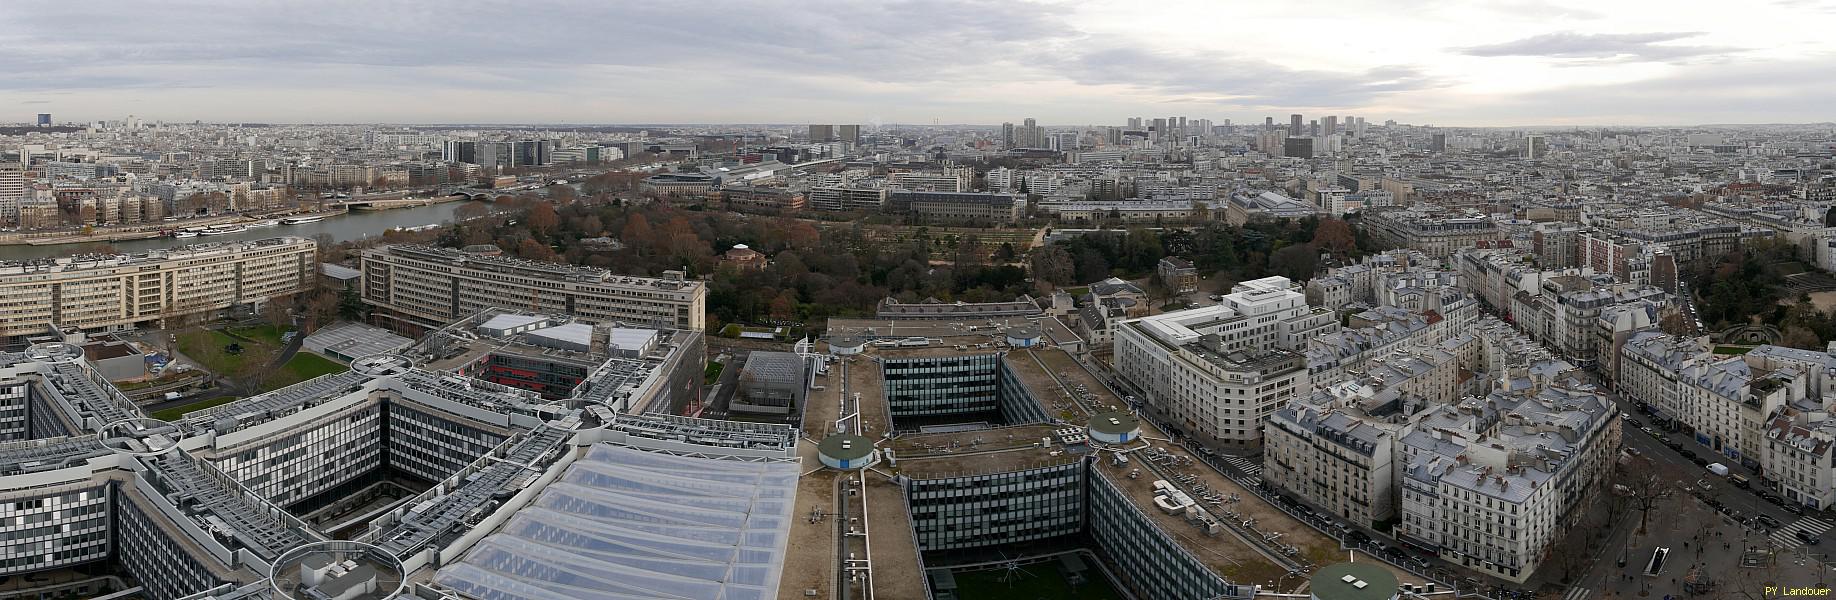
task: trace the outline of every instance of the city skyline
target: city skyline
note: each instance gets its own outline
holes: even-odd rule
[[[1130,115],[1181,114],[1252,124],[1265,116],[1347,114],[1442,126],[1667,125],[1822,122],[1836,96],[1836,46],[1817,35],[1836,19],[1836,3],[1781,1],[1729,11],[1714,5],[1486,3],[1482,6],[1397,2],[1374,5],[1316,2],[1250,6],[1156,5],[1153,10],[1117,3],[991,3],[947,0],[883,5],[758,3],[659,7],[552,4],[503,6],[396,3],[383,7],[355,4],[178,5],[152,10],[130,4],[38,7],[0,26],[0,36],[19,51],[5,69],[0,101],[23,121],[46,111],[63,123],[122,118],[297,123],[781,123],[818,122],[996,124],[1031,116],[1046,124],[1109,124]]]

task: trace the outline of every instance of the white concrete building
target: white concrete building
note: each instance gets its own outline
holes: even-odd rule
[[[1309,307],[1285,277],[1271,277],[1240,283],[1219,305],[1124,321],[1116,330],[1115,366],[1126,382],[1141,392],[1145,405],[1169,418],[1187,434],[1203,434],[1224,443],[1252,448],[1260,444],[1262,424],[1273,411],[1309,388],[1303,357],[1293,352],[1312,337],[1337,330],[1338,324],[1330,311]]]

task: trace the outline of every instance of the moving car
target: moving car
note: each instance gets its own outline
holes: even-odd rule
[[[1795,537],[1809,545],[1818,545],[1821,541],[1818,536],[1807,531],[1800,530],[1793,533]]]

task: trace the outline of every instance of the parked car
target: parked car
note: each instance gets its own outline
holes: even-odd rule
[[[1785,504],[1780,507],[1787,512],[1794,515],[1802,515],[1804,511],[1803,511],[1802,507],[1796,504]]]
[[[1771,516],[1761,515],[1756,518],[1757,522],[1768,529],[1778,529],[1782,524],[1777,520]]]

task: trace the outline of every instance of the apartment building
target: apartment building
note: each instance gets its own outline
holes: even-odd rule
[[[436,328],[491,307],[582,317],[587,320],[700,331],[705,325],[706,285],[671,270],[661,278],[616,275],[603,269],[468,253],[459,250],[418,245],[394,245],[362,251],[359,264],[363,274],[362,299],[397,324],[410,328]]]
[[[1261,444],[1262,424],[1277,410],[1308,389],[1308,376],[1304,358],[1295,352],[1310,338],[1335,331],[1339,326],[1331,311],[1307,306],[1303,296],[1285,277],[1272,277],[1240,283],[1219,305],[1124,321],[1116,328],[1115,364],[1124,381],[1139,391],[1146,405],[1184,428],[1186,434],[1201,434],[1230,445],[1253,449]]]
[[[1793,400],[1804,397],[1806,378],[1793,368],[1771,372],[1753,367],[1744,358],[1736,356],[1715,360],[1692,361],[1678,376],[1685,382],[1679,389],[1681,412],[1678,423],[1684,431],[1690,432],[1697,443],[1749,467],[1760,467],[1763,432],[1772,415]]]
[[[1763,433],[1762,460],[1765,483],[1787,499],[1814,509],[1824,509],[1836,501],[1836,483],[1833,479],[1832,447],[1836,445],[1836,420],[1830,419],[1827,411],[1784,411],[1771,417]]]
[[[1275,412],[1265,429],[1262,479],[1269,485],[1359,525],[1373,527],[1397,517],[1399,500],[1396,440],[1407,433],[1411,417],[1437,406],[1452,404],[1459,388],[1457,355],[1432,347],[1422,347],[1384,361],[1364,374],[1315,387],[1314,392]]]
[[[97,332],[127,330],[168,318],[205,314],[238,305],[256,304],[309,289],[314,283],[316,243],[303,237],[281,237],[247,242],[211,243],[132,254],[75,256],[0,263],[0,336],[16,336],[43,331],[47,323]]]
[[[1460,249],[1477,246],[1481,242],[1497,239],[1500,235],[1496,224],[1487,217],[1448,217],[1441,213],[1415,209],[1370,210],[1363,217],[1363,223],[1377,240],[1398,247],[1415,249],[1437,258],[1448,257]]]
[[[1680,418],[1683,412],[1680,375],[1688,364],[1707,354],[1706,349],[1692,339],[1676,337],[1656,332],[1642,332],[1633,335],[1621,348],[1615,388],[1623,397],[1648,408],[1653,420],[1661,426],[1670,427]]]
[[[1568,520],[1574,508],[1595,493],[1610,469],[1618,444],[1619,426],[1615,406],[1595,389],[1570,381],[1535,388],[1501,391],[1434,409],[1419,417],[1401,441],[1401,519],[1395,531],[1419,545],[1436,549],[1442,559],[1513,582],[1526,581],[1551,555],[1550,549],[1570,527]]]
[[[1783,411],[1807,406],[1817,408],[1830,396],[1831,373],[1836,370],[1836,355],[1763,345],[1742,356],[1725,357],[1713,354],[1694,342],[1655,332],[1643,332],[1632,335],[1620,350],[1620,363],[1616,380],[1619,391],[1645,408],[1659,425],[1689,433],[1694,441],[1746,466],[1759,469],[1764,477],[1775,468],[1767,462],[1773,423]],[[1826,498],[1821,493],[1810,498]]]
[[[1477,303],[1470,299],[1463,298],[1442,307],[1446,314],[1433,311],[1420,312],[1394,307],[1382,307],[1359,312],[1349,316],[1349,327],[1333,332],[1315,336],[1305,341],[1305,353],[1311,378],[1317,382],[1335,381],[1347,372],[1365,369],[1367,362],[1407,347],[1440,344],[1467,330],[1478,321],[1479,313]]]

